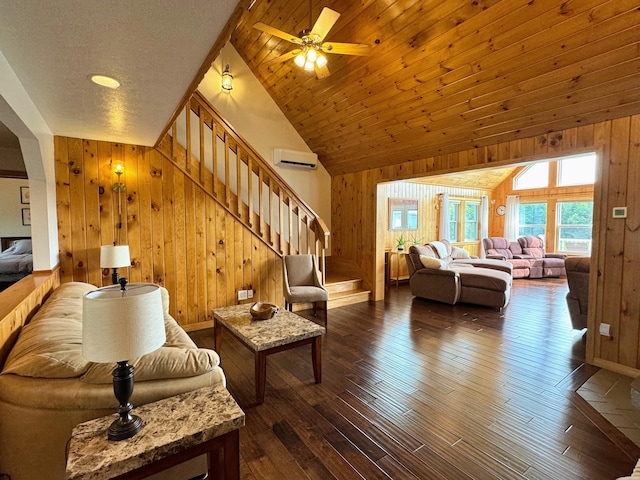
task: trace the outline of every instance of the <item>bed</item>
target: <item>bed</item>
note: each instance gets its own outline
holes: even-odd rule
[[[2,245],[3,249],[0,253],[0,287],[5,287],[32,273],[33,267],[33,262],[31,238],[25,237],[13,237],[9,238],[2,238]]]

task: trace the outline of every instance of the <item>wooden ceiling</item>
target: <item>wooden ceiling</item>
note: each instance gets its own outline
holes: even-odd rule
[[[328,55],[330,76],[322,80],[291,62],[266,64],[295,46],[251,27],[259,21],[295,35],[309,26],[309,3],[305,0],[258,0],[231,37],[231,42],[312,150],[317,153],[331,175],[379,167],[563,129],[640,112],[640,0],[314,0],[311,14],[314,22],[325,5],[342,14],[327,36],[326,41],[364,43],[373,45],[371,57]]]
[[[433,185],[464,188],[472,188],[491,191],[512,175],[518,167],[509,167],[505,168],[476,170],[460,172],[444,175],[439,175],[415,179],[411,182]]]

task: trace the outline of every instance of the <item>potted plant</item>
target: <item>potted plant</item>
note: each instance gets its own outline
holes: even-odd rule
[[[414,235],[411,235],[410,240],[412,244],[413,245],[418,246],[422,244],[422,238],[419,238]]]
[[[401,234],[399,238],[397,240],[397,251],[399,251],[399,252],[404,250],[405,242],[406,242],[403,236],[403,234]]]

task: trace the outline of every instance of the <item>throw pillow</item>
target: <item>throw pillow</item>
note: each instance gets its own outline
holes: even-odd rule
[[[424,255],[420,255],[421,262],[425,268],[440,269],[448,269],[448,265],[445,261],[431,257],[426,256]]]
[[[469,259],[470,255],[468,251],[464,249],[459,247],[453,246],[452,249],[452,254],[451,254],[454,259]]]

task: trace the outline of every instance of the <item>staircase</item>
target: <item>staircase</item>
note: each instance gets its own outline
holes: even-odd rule
[[[325,256],[330,233],[324,222],[284,181],[277,173],[220,115],[215,109],[199,92],[195,92],[168,130],[158,142],[157,149],[201,187],[203,191],[249,229],[253,235],[279,256],[304,253],[312,253],[317,256],[324,283],[330,295],[327,309],[371,300],[371,292],[363,287],[361,276],[355,264],[344,260]],[[295,304],[294,309],[299,310],[311,308],[310,304]]]
[[[356,266],[351,262],[331,256],[326,258],[326,266],[327,270],[326,274],[325,287],[329,293],[328,309],[357,303],[366,302],[371,299],[371,291],[365,289],[359,272]]]

